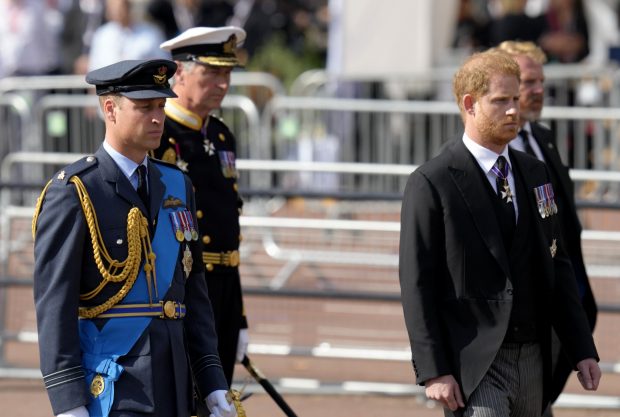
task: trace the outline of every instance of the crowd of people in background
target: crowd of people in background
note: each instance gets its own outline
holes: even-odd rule
[[[276,44],[290,52],[298,59],[310,52],[318,58],[312,64],[323,65],[327,40],[327,0],[89,0],[0,0],[0,77],[15,76],[67,74],[84,74],[88,71],[125,59],[150,59],[168,57],[159,48],[160,43],[194,26],[216,26],[235,25],[244,28],[248,34],[248,41],[244,47],[244,54],[249,65],[249,57],[260,56],[261,49]]]
[[[495,46],[506,40],[532,41],[540,45],[551,63],[578,63],[587,58],[592,64],[602,64],[608,60],[608,46],[617,45],[620,40],[620,30],[618,24],[618,15],[620,15],[620,2],[613,0],[594,0],[587,2],[580,0],[459,0],[459,7],[456,28],[452,46],[456,48],[465,48],[478,51]]]
[[[197,25],[213,27],[231,25],[242,27],[249,35],[242,52],[248,70],[270,71],[285,79],[288,64],[296,75],[305,69],[325,67],[329,25],[328,0],[0,0],[0,77],[30,75],[83,74],[92,69],[123,59],[145,59],[166,57],[157,46],[163,41]],[[597,64],[606,62],[609,58],[608,46],[620,44],[620,31],[617,23],[620,12],[620,2],[613,0],[595,0],[587,3],[582,0],[454,0],[458,10],[452,45],[456,49],[479,51],[507,40],[532,41],[540,45],[552,63],[578,63],[587,58]],[[271,64],[275,56],[280,61],[277,67]]]

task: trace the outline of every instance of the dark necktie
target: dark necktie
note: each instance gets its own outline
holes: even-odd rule
[[[537,158],[537,156],[534,151],[530,144],[529,137],[529,135],[527,131],[523,129],[521,129],[518,133],[523,142],[525,152]]]
[[[505,157],[500,155],[492,169],[492,171],[496,177],[497,194],[500,198],[500,203],[502,219],[500,219],[500,223],[502,223],[502,227],[509,237],[509,241],[510,243],[516,222],[516,218],[513,201],[512,199],[513,195],[508,182],[509,166]]]
[[[137,188],[137,192],[139,196],[143,202],[148,211],[149,207],[149,201],[147,187],[147,174],[145,165],[139,165],[137,169],[138,184]]]

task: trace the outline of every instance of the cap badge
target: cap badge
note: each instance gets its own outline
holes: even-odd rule
[[[166,75],[167,71],[168,70],[166,66],[162,66],[158,68],[158,74],[153,75],[153,77],[155,84],[159,85],[163,85],[166,83],[167,79]]]
[[[236,43],[237,43],[236,39],[236,35],[232,34],[226,42],[224,42],[222,47],[225,54],[234,54],[236,49]]]

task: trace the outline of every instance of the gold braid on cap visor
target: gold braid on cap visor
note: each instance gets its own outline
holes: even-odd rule
[[[235,66],[239,65],[239,59],[235,56],[230,57],[212,56],[194,56],[191,60],[198,63],[215,66]]]

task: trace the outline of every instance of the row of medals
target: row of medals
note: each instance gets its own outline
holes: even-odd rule
[[[174,228],[175,237],[179,242],[188,241],[194,240],[194,241],[198,240],[198,233],[194,224],[193,217],[189,211],[184,210],[182,211],[174,212],[170,213],[172,224]]]
[[[538,210],[542,218],[545,218],[550,216],[553,214],[557,214],[558,210],[556,203],[552,200],[551,203],[544,204],[541,202],[538,203]]]
[[[552,187],[550,183],[534,188],[534,192],[536,197],[538,210],[542,218],[545,218],[558,213],[558,209],[554,197],[554,192]]]

